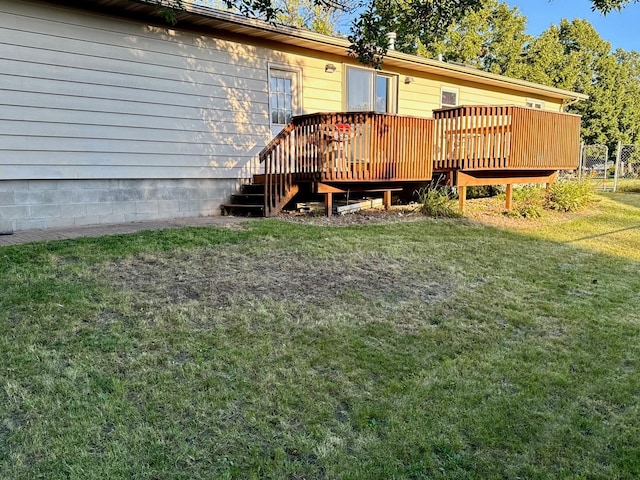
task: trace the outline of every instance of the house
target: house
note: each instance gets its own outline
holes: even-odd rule
[[[263,161],[284,145],[274,147],[272,139],[296,117],[297,144],[303,139],[303,123],[307,122],[306,152],[330,155],[333,162],[346,157],[344,151],[372,132],[388,131],[395,114],[412,118],[412,126],[422,118],[432,126],[413,131],[414,146],[440,129],[441,144],[424,146],[429,163],[419,175],[430,178],[433,169],[451,172],[465,165],[454,166],[446,152],[495,142],[498,137],[478,139],[502,128],[502,121],[468,123],[469,128],[484,128],[471,139],[464,127],[448,128],[472,114],[464,105],[486,106],[483,116],[512,115],[501,107],[508,104],[524,118],[538,112],[561,118],[563,142],[570,146],[553,165],[536,160],[548,169],[576,164],[578,139],[575,119],[564,123],[564,105],[587,97],[579,94],[483,72],[475,69],[391,51],[381,71],[365,68],[347,55],[348,41],[299,29],[279,26],[195,5],[189,5],[172,28],[158,18],[153,5],[141,0],[0,0],[0,55],[3,67],[0,77],[0,230],[20,230],[220,214],[220,206],[255,174],[262,172],[259,155],[271,141],[271,152],[263,153]],[[328,138],[318,127],[309,127],[310,117],[331,112],[375,112],[360,123],[328,122],[330,144],[319,145]],[[350,154],[349,160],[359,162],[358,180],[372,181],[371,173],[388,167]],[[270,169],[276,182],[270,188],[289,188],[280,179],[286,160]],[[367,140],[367,154],[392,150]],[[402,180],[395,170],[388,170],[376,180]]]

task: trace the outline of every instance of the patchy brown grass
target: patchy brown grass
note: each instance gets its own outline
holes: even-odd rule
[[[135,302],[173,305],[194,302],[206,307],[225,308],[240,302],[272,300],[331,308],[355,297],[364,303],[385,304],[390,308],[398,308],[407,303],[432,304],[450,296],[455,290],[455,279],[434,266],[433,275],[424,275],[430,265],[424,263],[416,264],[413,256],[374,252],[360,252],[346,256],[340,255],[319,257],[310,253],[289,251],[276,248],[255,248],[250,251],[243,245],[234,245],[221,250],[206,248],[184,252],[145,254],[116,261],[103,266],[103,278],[107,278],[121,291],[130,292]]]

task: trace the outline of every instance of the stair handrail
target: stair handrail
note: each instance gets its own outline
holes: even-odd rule
[[[266,157],[266,154],[271,150],[278,144],[280,143],[282,139],[290,133],[295,127],[293,120],[292,120],[262,149],[259,154],[260,162],[263,162]]]

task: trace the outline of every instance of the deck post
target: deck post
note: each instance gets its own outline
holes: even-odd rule
[[[391,192],[392,194],[391,190],[385,190],[383,196],[383,203],[385,210],[388,210],[390,208],[391,204],[391,197],[392,199]]]
[[[332,204],[333,194],[332,192],[327,192],[329,193],[325,193],[325,213],[328,217],[332,216],[332,212],[333,208]]]
[[[512,208],[512,200],[513,188],[513,184],[507,184],[506,187],[506,195],[505,206],[507,211],[510,211]]]
[[[467,190],[467,186],[459,186],[458,188],[459,202],[459,207],[460,213],[464,213],[464,210],[466,202]]]

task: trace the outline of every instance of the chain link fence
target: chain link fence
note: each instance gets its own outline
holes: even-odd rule
[[[634,183],[640,183],[640,145],[619,143],[616,156],[614,178],[614,186],[613,190],[615,191],[619,188],[623,189]]]
[[[609,157],[609,148],[603,144],[594,144],[590,145],[583,145],[581,149],[581,154],[580,165],[578,171],[578,179],[588,179],[594,182],[596,188],[604,190],[614,190],[615,164]]]

